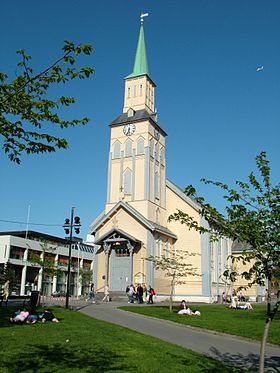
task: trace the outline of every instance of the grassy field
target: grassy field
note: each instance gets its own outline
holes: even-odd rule
[[[173,372],[208,373],[243,372],[241,370],[224,365],[217,361],[189,351],[177,346],[114,325],[99,321],[77,312],[58,308],[53,309],[56,316],[63,319],[59,324],[49,323],[26,324],[16,325],[8,322],[12,310],[1,307],[0,312],[0,373],[7,373],[26,372],[39,373],[69,372],[73,373],[82,372],[156,372]]]
[[[183,316],[177,314],[178,307],[174,307],[174,312],[170,313],[168,307],[158,306],[143,307],[139,306],[129,307],[125,306],[120,308],[122,309],[131,312],[139,313],[144,315],[172,321],[183,324],[230,334],[245,337],[256,340],[261,340],[263,329],[264,329],[266,306],[264,305],[255,305],[253,310],[249,311],[229,309],[224,305],[207,305],[191,305],[191,309],[197,309],[201,312],[201,316]],[[269,332],[269,342],[280,345],[280,312],[278,312],[274,319]]]

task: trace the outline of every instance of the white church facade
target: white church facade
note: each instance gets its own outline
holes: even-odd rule
[[[231,252],[231,243],[227,240],[211,244],[208,235],[202,235],[177,222],[169,222],[168,217],[178,209],[188,213],[200,221],[199,206],[171,181],[166,178],[166,133],[157,119],[155,108],[156,85],[149,75],[144,34],[143,20],[142,19],[134,63],[133,72],[125,78],[123,113],[110,124],[111,131],[108,170],[107,199],[105,208],[101,215],[95,219],[91,225],[89,233],[95,237],[96,253],[94,264],[94,281],[99,292],[107,283],[111,291],[124,291],[127,285],[141,283],[155,288],[159,298],[165,299],[170,293],[170,282],[161,271],[154,270],[152,262],[145,260],[151,256],[171,255],[178,250],[186,251],[194,254],[189,259],[198,272],[199,276],[190,276],[184,284],[176,286],[175,299],[181,300],[185,297],[189,300],[211,302],[227,290],[228,284],[222,281],[221,275],[225,268],[227,257]]]

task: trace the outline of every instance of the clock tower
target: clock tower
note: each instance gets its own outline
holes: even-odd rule
[[[141,22],[133,69],[132,73],[124,78],[125,84],[123,113],[110,124],[111,131],[108,173],[107,202],[105,212],[109,212],[120,200],[127,203],[146,218],[154,223],[166,226],[166,186],[165,153],[165,139],[167,135],[158,122],[155,110],[155,90],[156,86],[149,74],[144,33],[143,15],[141,17]]]

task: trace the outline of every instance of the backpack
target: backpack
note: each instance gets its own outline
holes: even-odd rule
[[[150,291],[151,295],[156,295],[156,293],[154,289],[151,289]]]

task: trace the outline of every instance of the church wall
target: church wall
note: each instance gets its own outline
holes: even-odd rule
[[[189,258],[193,266],[197,268],[197,273],[201,275],[202,272],[201,267],[201,239],[200,234],[193,230],[189,230],[185,225],[183,225],[179,222],[168,222],[167,226],[171,231],[177,235],[178,239],[175,245],[176,250],[187,251],[191,253],[195,253],[196,255]],[[192,216],[200,222],[200,217],[198,212],[191,206],[171,190],[168,188],[166,188],[166,209],[167,217],[173,213],[178,209],[182,210]],[[198,295],[202,295],[202,276],[189,276],[186,284],[178,285],[176,287],[176,294],[189,295],[197,296]]]

